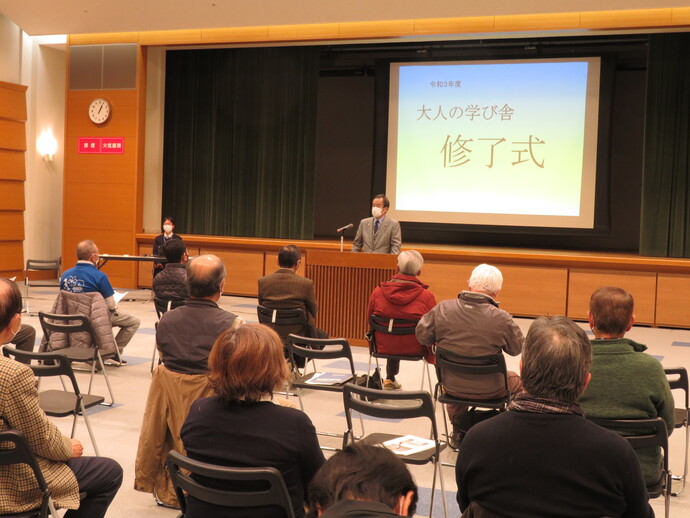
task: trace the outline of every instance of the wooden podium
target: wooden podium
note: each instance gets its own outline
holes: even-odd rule
[[[319,308],[316,320],[316,325],[327,332],[330,337],[347,338],[352,345],[367,346],[364,336],[368,329],[368,304],[372,292],[379,283],[388,279],[395,273],[397,262],[397,255],[309,250],[307,256],[306,277],[313,280]]]

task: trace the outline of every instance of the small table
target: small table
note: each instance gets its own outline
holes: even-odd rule
[[[99,255],[98,269],[100,270],[110,260],[117,261],[151,262],[154,262],[164,264],[167,262],[165,257],[149,255],[145,255],[141,256],[123,254],[125,255],[103,254]]]

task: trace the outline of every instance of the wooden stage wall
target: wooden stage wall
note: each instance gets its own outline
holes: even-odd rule
[[[564,314],[576,320],[586,320],[589,297],[596,288],[608,285],[619,286],[629,291],[635,299],[636,322],[645,325],[690,328],[690,309],[687,302],[690,289],[690,259],[656,258],[625,254],[577,252],[405,244],[404,249],[417,249],[426,258],[421,277],[438,301],[455,297],[464,288],[472,270],[478,263],[487,262],[500,268],[504,277],[503,289],[499,296],[501,307],[514,315],[531,317],[547,314]],[[304,268],[299,271],[314,280],[320,307],[317,324],[335,337],[352,332],[354,325],[366,330],[366,313],[367,295],[379,281],[386,279],[396,266],[394,257],[369,254],[336,254],[340,259],[328,258],[329,264],[324,264],[324,253],[339,251],[339,244],[334,241],[310,241],[202,236],[183,236],[191,254],[213,253],[224,259],[227,269],[226,294],[256,297],[258,278],[276,269],[276,253],[281,246],[292,243],[302,247]],[[136,234],[140,253],[150,253],[154,234]],[[149,287],[151,283],[150,265],[139,267],[138,286]],[[334,315],[340,306],[347,308],[347,315]],[[369,257],[373,263],[362,264],[358,261],[363,257]],[[339,319],[344,328],[337,327],[334,322]],[[118,253],[102,247],[104,252]],[[351,338],[362,338],[363,332]]]

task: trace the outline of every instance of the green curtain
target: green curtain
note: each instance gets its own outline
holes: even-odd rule
[[[640,254],[652,256],[690,257],[690,237],[688,233],[690,215],[690,34],[661,34],[650,36],[646,112],[640,243]]]
[[[318,52],[315,48],[287,48],[228,49],[168,51],[166,59],[166,87],[163,174],[163,214],[175,217],[178,232],[194,234],[313,239],[316,100],[318,73]]]

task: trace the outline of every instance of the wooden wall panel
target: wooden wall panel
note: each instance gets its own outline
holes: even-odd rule
[[[25,151],[7,150],[0,149],[0,179],[22,181],[26,180],[25,163]]]
[[[653,272],[628,272],[602,271],[579,269],[572,269],[570,273],[568,295],[568,317],[582,320],[586,319],[591,294],[598,288],[606,286],[617,286],[629,291],[635,300],[635,311],[636,321],[641,324],[653,324],[655,320],[655,313],[657,274]]]
[[[24,267],[23,254],[23,247],[21,241],[0,241],[0,271],[17,271],[15,270],[23,271]]]
[[[9,241],[24,241],[24,220],[22,211],[2,211],[0,214],[0,229],[2,229],[2,240]]]
[[[227,274],[224,293],[228,294],[248,296],[256,297],[258,290],[258,281],[259,277],[263,276],[264,266],[264,252],[227,251],[219,249],[207,248],[199,250],[201,254],[213,254],[219,257],[225,265]]]
[[[467,288],[467,282],[473,269],[477,265],[473,263],[443,262],[441,261],[425,261],[420,278],[421,281],[429,285],[429,289],[434,295],[437,302],[444,300],[457,298],[458,294],[463,290]]]
[[[68,107],[66,115],[66,137],[136,137],[137,133],[138,105],[137,90],[70,90],[68,94]],[[88,117],[88,109],[91,102],[98,97],[106,98],[111,105],[111,116],[109,121],[102,125],[95,126]],[[112,155],[95,155],[101,157],[112,158]]]
[[[25,126],[24,122],[0,119],[0,148],[5,149],[21,151],[26,151],[26,143]]]
[[[504,277],[503,288],[497,299],[501,302],[501,308],[514,315],[522,316],[565,315],[567,303],[568,270],[564,268],[551,268],[496,265],[501,271]]]
[[[128,152],[137,148],[136,140],[132,137],[124,138],[125,154],[102,155],[92,154],[81,154],[77,153],[78,145],[78,137],[74,136],[66,139],[65,169],[70,171],[68,182],[108,184],[119,184],[132,185],[136,178],[136,154]],[[79,136],[93,136],[88,134]]]
[[[138,287],[143,288],[152,288],[152,273],[153,263],[147,262],[139,262],[137,265],[137,271]],[[152,246],[150,245],[138,244],[138,255],[152,255]]]
[[[27,121],[26,96],[27,86],[4,82],[0,81],[0,118],[21,121]]]
[[[0,197],[0,210],[5,211],[24,211],[25,207],[24,186],[24,182],[20,181],[4,181],[0,180],[0,193],[3,193]]]
[[[663,326],[669,326],[688,327],[690,324],[690,306],[688,294],[690,293],[690,275],[684,274],[660,273],[658,277],[656,305],[656,325]]]
[[[64,218],[65,226],[72,228],[80,228],[98,230],[104,230],[127,231],[131,241],[126,248],[112,253],[123,254],[134,254],[134,242],[131,233],[134,223],[135,216],[133,208],[134,188],[131,184],[104,184],[96,182],[90,183],[66,181],[64,191]]]

